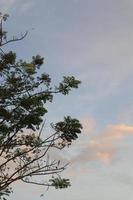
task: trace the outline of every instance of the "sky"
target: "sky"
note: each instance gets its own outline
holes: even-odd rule
[[[45,57],[44,70],[51,74],[52,79],[56,82],[60,80],[63,75],[73,75],[82,81],[82,83],[78,90],[74,91],[67,97],[56,96],[53,103],[49,105],[49,112],[47,116],[47,124],[52,121],[57,121],[68,115],[79,118],[82,123],[84,128],[80,137],[70,148],[63,151],[61,158],[71,163],[64,175],[71,179],[72,186],[66,190],[50,190],[46,193],[44,188],[32,187],[34,186],[17,184],[14,192],[10,199],[40,200],[40,194],[44,192],[44,199],[85,200],[118,200],[133,199],[133,172],[132,168],[133,164],[133,97],[132,93],[133,89],[133,14],[133,1],[129,0],[30,0],[0,0],[0,8],[3,13],[9,13],[10,17],[6,26],[10,35],[23,32],[27,30],[29,31],[27,38],[20,43],[11,44],[7,49],[12,49],[17,52],[18,58],[24,58],[29,59],[34,55],[39,54]]]

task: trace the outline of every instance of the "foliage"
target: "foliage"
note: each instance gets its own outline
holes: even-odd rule
[[[55,148],[60,150],[72,144],[72,141],[78,138],[78,134],[81,133],[82,126],[79,121],[68,116],[64,118],[64,120],[55,124],[51,124],[53,131],[50,135],[45,136],[42,134],[45,123],[43,123],[44,116],[48,111],[46,107],[46,102],[52,102],[54,94],[60,94],[67,95],[74,88],[78,88],[80,81],[71,76],[64,76],[62,81],[57,86],[53,86],[49,74],[45,73],[41,68],[43,64],[44,60],[40,55],[33,56],[30,62],[17,59],[17,55],[13,51],[5,52],[2,47],[9,43],[21,40],[27,36],[27,32],[19,37],[14,37],[8,41],[7,32],[3,30],[3,24],[7,19],[9,15],[3,15],[0,12],[0,51],[1,49],[0,58],[0,198],[4,200],[4,195],[9,195],[11,192],[11,185],[17,181],[45,186],[53,186],[56,188],[65,188],[71,185],[70,184],[69,180],[61,178],[59,175],[66,167],[66,166],[61,165],[59,160],[49,160],[48,154],[50,150]],[[39,176],[47,177],[52,174],[52,178],[47,181],[40,182]]]
[[[60,177],[56,177],[58,178],[51,177],[53,178],[48,181],[52,182],[52,184],[50,184],[56,188],[56,189],[61,188],[59,189],[66,188],[69,186],[70,186],[70,182],[69,179],[64,179],[63,177],[63,179]]]

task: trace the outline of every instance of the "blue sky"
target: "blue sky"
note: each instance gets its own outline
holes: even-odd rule
[[[9,13],[10,17],[7,26],[8,31],[13,34],[29,30],[29,33],[26,39],[20,43],[13,44],[6,48],[13,49],[18,53],[18,57],[30,59],[32,55],[40,54],[45,57],[45,61],[44,70],[50,73],[55,82],[61,79],[62,75],[74,75],[82,81],[80,88],[66,97],[57,96],[53,104],[49,105],[49,112],[47,122],[60,120],[65,115],[71,115],[80,119],[84,126],[83,133],[79,139],[71,148],[64,151],[61,158],[72,162],[65,174],[72,180],[72,188],[61,191],[50,190],[43,196],[47,199],[59,198],[57,199],[84,200],[102,200],[106,199],[111,200],[125,200],[126,197],[129,200],[133,199],[133,194],[132,190],[133,182],[133,172],[132,168],[133,162],[133,158],[132,154],[133,148],[133,97],[132,93],[133,83],[133,12],[133,2],[130,0],[45,0],[0,0],[1,11]],[[40,200],[39,194],[44,191],[36,187],[18,185],[16,190],[10,199],[22,199],[29,200],[33,199]]]

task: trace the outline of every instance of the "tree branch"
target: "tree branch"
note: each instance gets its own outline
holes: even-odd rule
[[[1,43],[0,47],[1,45],[1,47],[7,44],[12,42],[16,42],[22,40],[27,36],[28,32],[27,30],[24,35],[23,33],[23,35],[19,38],[14,39],[16,38],[14,38],[3,43]]]

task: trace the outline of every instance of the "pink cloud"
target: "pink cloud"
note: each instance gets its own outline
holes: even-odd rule
[[[125,124],[120,124],[116,125],[108,125],[102,133],[97,136],[95,136],[89,140],[88,138],[85,138],[89,141],[86,143],[84,143],[84,147],[82,144],[83,149],[80,154],[71,161],[74,163],[86,163],[92,161],[101,161],[105,164],[111,164],[113,159],[117,153],[118,147],[118,143],[124,139],[130,135],[133,135],[133,126],[129,126]],[[117,145],[115,142],[117,141],[118,142]]]
[[[113,154],[112,152],[97,152],[96,154],[98,159],[105,163],[106,164],[110,164],[111,159]]]
[[[94,119],[95,118],[93,118],[89,116],[89,117],[84,118],[81,122],[83,126],[83,132],[86,133],[90,133],[94,130],[96,123]]]

